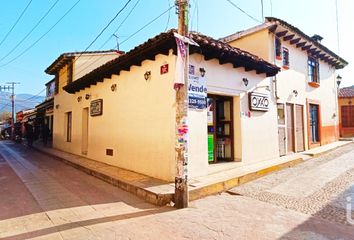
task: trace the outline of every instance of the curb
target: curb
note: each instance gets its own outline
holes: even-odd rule
[[[108,175],[98,171],[90,169],[89,168],[60,157],[56,155],[50,153],[36,146],[33,146],[33,149],[46,155],[57,159],[63,162],[68,165],[97,178],[98,178],[123,190],[133,194],[149,203],[159,206],[164,206],[174,200],[174,194],[170,193],[164,194],[158,194],[137,186],[125,181],[119,180],[121,179],[114,178]]]
[[[242,176],[240,176],[220,182],[206,186],[195,189],[190,191],[189,198],[192,201],[200,199],[207,196],[212,195],[219,194],[223,192],[227,192],[231,189],[238,186],[251,181],[267,175],[271,173],[279,171],[283,169],[292,167],[305,161],[303,158],[298,158],[287,162],[276,165],[263,169],[253,172],[248,173]]]

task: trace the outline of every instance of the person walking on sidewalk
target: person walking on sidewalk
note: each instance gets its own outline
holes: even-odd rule
[[[32,147],[33,143],[34,132],[33,131],[33,126],[29,123],[28,122],[25,124],[26,138],[28,147]]]
[[[48,126],[48,124],[45,124],[43,125],[42,126],[41,132],[43,144],[45,146],[47,146],[48,138],[50,134],[50,130]]]

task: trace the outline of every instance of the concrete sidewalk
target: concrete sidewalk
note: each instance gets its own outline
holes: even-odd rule
[[[265,161],[250,165],[244,165],[241,163],[222,163],[211,167],[216,168],[206,176],[194,178],[189,180],[189,196],[191,201],[207,196],[226,191],[241,184],[248,182],[275,171],[290,167],[325,153],[352,142],[353,141],[339,141],[301,153],[297,153]],[[34,148],[39,151],[53,157],[57,158],[66,163],[89,174],[99,178],[135,195],[150,203],[161,206],[169,203],[174,200],[174,183],[167,182],[154,178],[100,162],[54,149],[45,147],[35,144]]]

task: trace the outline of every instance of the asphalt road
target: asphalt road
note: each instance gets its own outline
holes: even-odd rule
[[[319,158],[313,159],[295,167],[283,170],[234,189],[229,192],[192,202],[190,208],[179,210],[166,206],[159,208],[144,202],[132,195],[63,163],[56,159],[19,145],[4,141],[0,143],[0,239],[156,239],[354,239],[354,226],[344,219],[346,197],[353,193],[353,179],[354,151],[353,144],[340,148]]]

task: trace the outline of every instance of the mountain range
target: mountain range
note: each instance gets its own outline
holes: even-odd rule
[[[45,100],[45,96],[38,96],[30,94],[24,93],[20,94],[16,94],[15,97],[15,112],[19,111],[33,108]],[[11,112],[11,94],[3,92],[0,92],[0,113],[5,112]]]

